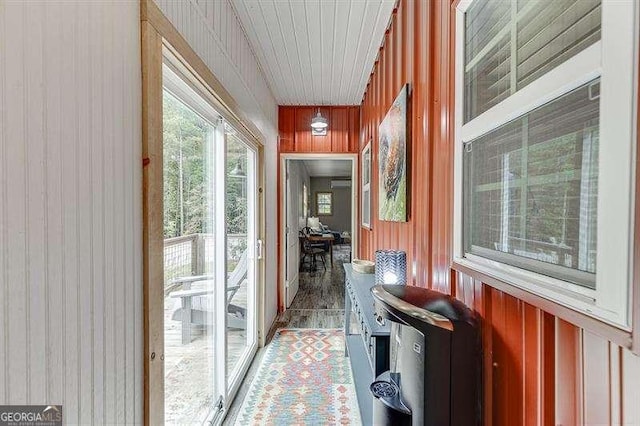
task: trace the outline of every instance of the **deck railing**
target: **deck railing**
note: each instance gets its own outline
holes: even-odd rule
[[[174,278],[193,275],[202,275],[207,270],[211,270],[214,260],[214,256],[215,238],[213,234],[207,234],[198,233],[170,238],[164,240],[164,281],[165,295],[176,288],[171,283]],[[247,234],[229,234],[227,237],[227,257],[231,268],[240,257],[247,245]]]

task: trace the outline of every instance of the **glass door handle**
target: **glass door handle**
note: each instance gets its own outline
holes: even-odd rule
[[[257,242],[257,259],[259,260],[263,259],[263,241],[260,239],[258,239]]]

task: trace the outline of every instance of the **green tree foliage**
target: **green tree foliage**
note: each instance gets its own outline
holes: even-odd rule
[[[209,124],[167,92],[165,92],[163,106],[164,182],[164,233],[166,238],[203,232],[206,227],[205,221],[207,208],[207,202],[204,191],[205,186],[204,155],[206,136],[212,128]]]
[[[214,140],[214,127],[187,107],[169,93],[165,91],[163,105],[164,185],[164,237],[167,238],[198,233],[213,233],[213,199],[215,191],[224,190],[222,183],[214,181],[213,143],[222,143]],[[227,233],[232,234],[245,234],[247,230],[247,181],[246,177],[247,169],[247,149],[234,135],[229,135],[227,142],[227,155],[226,170],[227,174],[226,211]],[[235,173],[240,167],[242,174]]]
[[[235,136],[231,135],[227,141],[227,163],[226,165],[227,177],[226,217],[227,221],[227,230],[229,234],[247,234],[247,168],[247,149]]]

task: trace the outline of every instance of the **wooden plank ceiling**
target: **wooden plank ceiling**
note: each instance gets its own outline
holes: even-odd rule
[[[369,0],[365,1],[331,0],[302,1],[298,0],[231,0],[236,10],[260,64],[279,105],[359,105],[396,0]]]

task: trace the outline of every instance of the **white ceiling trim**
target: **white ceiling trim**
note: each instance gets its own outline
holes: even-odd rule
[[[396,0],[231,0],[249,41],[279,105],[360,105],[375,60],[391,16]]]

